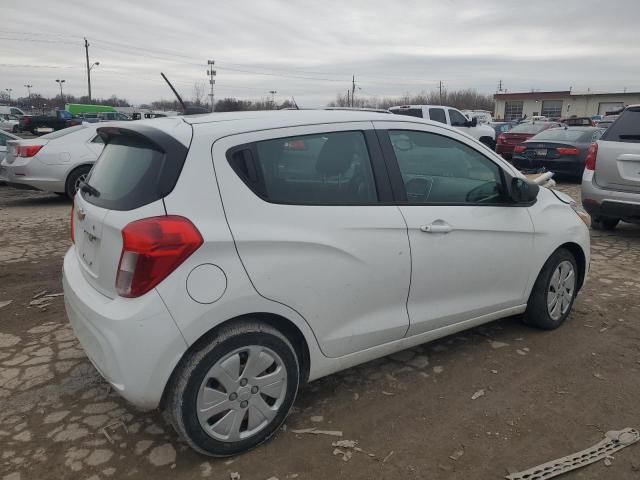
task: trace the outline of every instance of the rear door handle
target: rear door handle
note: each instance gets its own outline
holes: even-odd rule
[[[424,225],[420,227],[420,231],[427,233],[448,233],[453,231],[453,227],[444,221],[437,220],[429,225]]]

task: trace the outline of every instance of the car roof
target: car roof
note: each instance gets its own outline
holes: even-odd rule
[[[431,105],[424,104],[420,105],[402,105],[389,107],[390,110],[395,109],[400,109],[419,108],[450,108],[458,110],[454,107],[442,105]]]

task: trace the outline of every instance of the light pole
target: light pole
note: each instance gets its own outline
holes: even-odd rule
[[[272,98],[271,97],[271,102],[274,108],[275,108],[275,94],[278,92],[274,90],[270,90],[269,93],[271,94]]]
[[[95,62],[89,66],[88,71],[88,94],[89,102],[91,102],[92,98],[91,87],[91,83],[90,74],[92,69],[100,65],[100,62]]]
[[[60,91],[61,101],[64,102],[63,93],[63,89],[62,84],[66,81],[63,79],[56,79],[55,81],[59,84],[60,88]]]
[[[24,87],[27,88],[28,92],[28,98],[30,101],[30,95],[31,97],[30,90],[33,86],[34,85],[29,84],[25,84]]]
[[[8,88],[4,89],[8,92],[8,100],[10,104],[11,98],[11,92],[14,90],[10,88]]]

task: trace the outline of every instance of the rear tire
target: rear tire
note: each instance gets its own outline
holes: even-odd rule
[[[221,457],[239,454],[260,445],[272,436],[284,421],[296,397],[299,381],[299,363],[293,347],[287,338],[273,327],[253,321],[246,321],[222,328],[210,341],[187,353],[176,369],[168,386],[165,412],[177,433],[195,450],[206,455]]]
[[[85,165],[79,167],[75,169],[69,174],[65,183],[65,193],[68,198],[72,200],[75,196],[79,187],[79,182],[85,180],[87,175],[90,171],[92,167],[89,165]]]
[[[592,228],[595,230],[599,230],[610,231],[614,230],[620,221],[620,219],[616,218],[608,218],[598,217],[592,220]]]
[[[557,329],[567,318],[573,305],[578,289],[578,270],[575,258],[568,250],[561,248],[554,252],[544,265],[533,287],[524,317],[525,324],[548,330]]]

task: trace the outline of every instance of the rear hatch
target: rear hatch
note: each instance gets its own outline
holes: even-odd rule
[[[597,185],[613,190],[636,192],[640,192],[640,106],[628,107],[611,126],[605,132],[598,143],[598,150],[594,180]]]
[[[573,159],[577,158],[581,151],[576,145],[550,142],[542,142],[528,141],[522,145],[525,149],[524,151],[515,153],[515,154],[529,159],[546,160],[555,160],[568,157]]]
[[[109,298],[116,298],[116,277],[122,251],[122,230],[127,224],[140,219],[166,215],[163,198],[170,193],[178,179],[187,154],[192,132],[192,128],[181,120],[169,120],[174,128],[155,128],[159,119],[129,127],[105,127],[97,129],[106,145],[87,179],[87,185],[81,189],[74,199],[73,230],[77,258],[85,278],[94,288]]]

